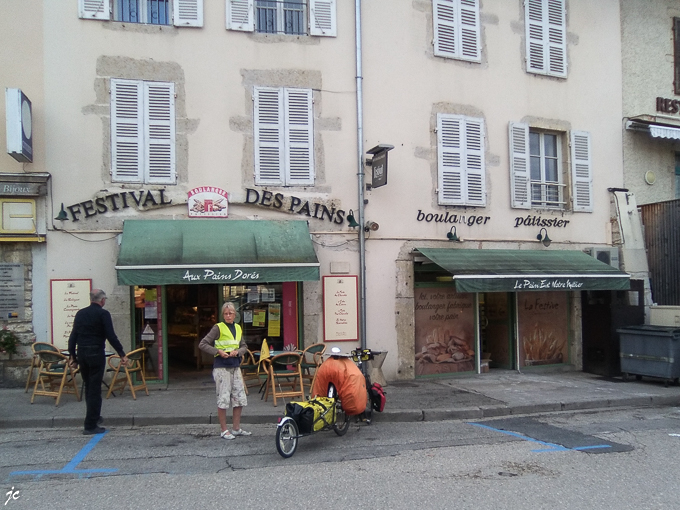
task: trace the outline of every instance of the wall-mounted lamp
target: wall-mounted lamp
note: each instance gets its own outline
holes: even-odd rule
[[[62,202],[61,205],[61,209],[56,218],[54,219],[61,221],[67,220],[68,218],[67,214],[64,208],[64,204]]]
[[[349,225],[349,227],[354,228],[359,227],[359,222],[358,224],[356,220],[353,213],[353,209],[352,211],[351,208],[347,216],[347,221]]]
[[[539,233],[537,236],[537,240],[541,242],[545,247],[549,247],[551,243],[551,240],[548,235],[547,230],[545,227],[540,229]],[[543,237],[542,232],[546,231],[544,236]]]
[[[364,229],[366,232],[372,231],[376,231],[379,229],[379,225],[377,222],[369,221],[368,221],[365,226]]]
[[[461,242],[457,235],[456,232],[456,226],[454,225],[447,234],[447,237],[449,241]]]

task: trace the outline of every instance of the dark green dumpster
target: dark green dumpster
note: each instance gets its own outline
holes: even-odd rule
[[[663,326],[641,325],[617,329],[620,339],[620,351],[621,371],[625,380],[629,380],[631,375],[636,375],[639,380],[643,376],[662,378],[667,386],[671,380],[677,384],[680,377],[680,328]]]

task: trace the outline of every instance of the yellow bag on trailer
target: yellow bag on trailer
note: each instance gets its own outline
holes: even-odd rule
[[[326,426],[332,426],[335,421],[335,400],[325,397],[318,397],[308,401],[291,402],[286,404],[286,416],[289,416],[295,420],[298,426],[300,433],[309,433],[323,429]]]

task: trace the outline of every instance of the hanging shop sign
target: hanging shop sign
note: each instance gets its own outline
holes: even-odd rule
[[[305,200],[294,196],[286,196],[281,193],[274,193],[270,191],[264,190],[259,191],[251,188],[246,188],[246,197],[245,204],[250,204],[279,210],[321,220],[325,220],[337,224],[341,224],[345,221],[345,211],[341,209],[336,209],[334,205]]]
[[[32,116],[32,103],[20,89],[12,88],[6,88],[6,125],[7,153],[19,162],[31,163],[33,159]]]
[[[155,190],[142,190],[135,191],[128,191],[99,196],[92,200],[88,200],[65,207],[70,213],[70,219],[75,222],[80,220],[81,215],[85,218],[89,218],[99,214],[104,214],[117,211],[135,206],[140,209],[154,208],[158,207],[171,205],[172,200],[165,198],[165,189]]]
[[[215,217],[228,218],[228,194],[225,190],[215,187],[204,186],[192,189],[188,193],[188,217]]]

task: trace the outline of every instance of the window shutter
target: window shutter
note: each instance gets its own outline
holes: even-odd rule
[[[577,131],[570,132],[571,138],[572,177],[573,185],[573,210],[576,212],[593,212],[592,187],[591,138],[589,132]]]
[[[226,26],[227,30],[234,30],[252,32],[254,31],[254,0],[226,0]]]
[[[146,163],[145,182],[156,184],[175,184],[175,116],[174,83],[144,82],[145,118],[145,159]]]
[[[459,32],[461,35],[461,40],[459,46],[461,53],[460,57],[466,60],[481,62],[481,55],[479,9],[478,0],[460,0],[460,21],[461,27]]]
[[[173,12],[174,18],[173,22],[175,26],[182,27],[203,27],[203,0],[173,0]]]
[[[284,89],[284,100],[286,111],[285,149],[286,167],[286,185],[314,185],[313,130],[313,105],[311,89]]]
[[[549,67],[548,71],[552,76],[567,77],[566,49],[566,28],[565,5],[565,0],[547,0],[547,59]]]
[[[566,54],[566,25],[565,4],[564,0],[525,0],[526,45],[527,61],[527,71],[536,73],[562,77],[567,77]]]
[[[110,0],[78,0],[79,13],[79,17],[85,19],[106,20],[107,22],[110,18]]]
[[[456,43],[457,35],[454,0],[433,0],[434,48],[434,55],[443,57],[454,58],[458,55],[458,47]]]
[[[336,0],[310,0],[310,14],[309,18],[310,30],[310,35],[317,36],[328,36],[333,37],[337,36],[336,7]]]
[[[438,204],[443,205],[464,205],[465,201],[463,186],[463,162],[464,158],[463,133],[463,117],[445,114],[437,114],[438,167]]]
[[[111,126],[112,180],[119,182],[141,182],[143,176],[142,172],[143,152],[143,122],[142,107],[143,97],[142,82],[111,79]]]
[[[527,124],[519,123],[510,123],[509,128],[509,145],[511,188],[511,206],[514,208],[527,209],[531,209],[530,180],[530,162],[529,139],[529,128]]]
[[[475,206],[486,206],[484,151],[484,123],[483,119],[477,119],[465,118],[465,157],[466,189],[466,205]]]
[[[283,108],[283,90],[272,88],[254,88],[254,131],[255,165],[255,182],[259,185],[283,185],[284,174],[283,121],[284,117]]]

